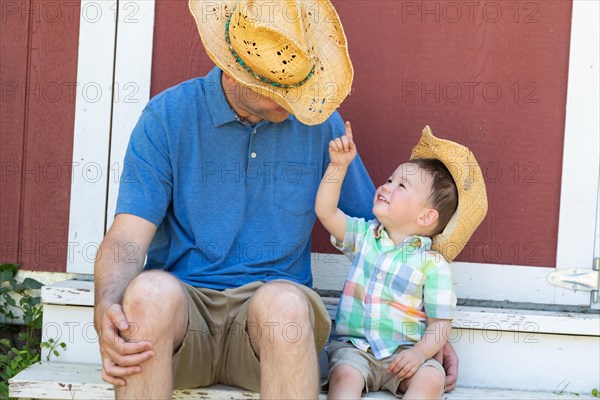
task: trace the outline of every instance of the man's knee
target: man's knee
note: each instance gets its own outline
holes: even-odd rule
[[[253,296],[250,305],[249,314],[260,319],[265,316],[295,322],[301,324],[309,323],[309,305],[308,300],[303,292],[293,284],[282,282],[270,282],[261,286]]]
[[[177,279],[170,274],[163,271],[145,271],[140,274],[131,281],[126,290],[123,301],[123,306],[125,310],[140,316],[157,317],[164,312],[173,312],[180,313],[186,309],[187,311],[185,294],[181,285]]]

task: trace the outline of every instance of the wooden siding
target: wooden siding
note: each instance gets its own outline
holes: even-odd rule
[[[1,87],[0,134],[1,145],[0,214],[0,262],[19,262],[23,269],[47,271],[65,271],[66,262],[74,114],[79,23],[79,2],[3,1],[0,6],[1,67],[0,76]]]

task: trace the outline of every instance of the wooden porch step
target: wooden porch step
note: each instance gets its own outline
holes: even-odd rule
[[[600,315],[594,314],[472,307],[458,307],[449,340],[453,345],[460,359],[459,383],[465,387],[490,388],[509,388],[517,390],[552,392],[569,390],[584,393],[600,386]],[[92,322],[93,316],[93,282],[81,281],[66,281],[42,288],[42,298],[44,305],[44,340],[53,339],[67,344],[67,349],[60,352],[60,357],[51,357],[51,362],[100,364],[98,341]],[[338,298],[323,297],[332,317],[335,312]],[[46,359],[47,349],[43,349],[42,361]]]
[[[54,362],[34,365],[28,368],[10,380],[10,396],[23,399],[30,398],[44,399],[89,400],[103,400],[114,399],[114,391],[112,386],[102,381],[101,376],[101,369],[100,365],[63,363]],[[504,400],[515,399],[548,400],[592,400],[597,398],[592,397],[590,393],[577,393],[566,391],[560,393],[532,391],[516,391],[500,389],[481,389],[460,387],[454,391],[444,395],[442,399],[453,400],[484,400],[500,399]],[[178,390],[173,392],[173,399],[213,399],[217,400],[234,399],[259,399],[259,394],[238,388],[222,385],[216,385],[205,388]],[[370,393],[365,399],[393,399],[396,398],[387,392]],[[326,394],[322,393],[319,399],[326,399]]]

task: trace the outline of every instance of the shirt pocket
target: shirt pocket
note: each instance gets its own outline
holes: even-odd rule
[[[406,264],[401,264],[397,273],[392,280],[392,287],[395,296],[400,296],[405,295],[415,297],[421,299],[423,294],[422,291],[425,278],[425,274],[422,272]]]
[[[293,215],[303,215],[313,210],[318,182],[315,167],[309,164],[291,163],[287,163],[282,166],[274,183],[274,201],[275,205]]]

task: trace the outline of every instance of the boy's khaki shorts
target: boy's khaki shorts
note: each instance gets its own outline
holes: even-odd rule
[[[398,390],[401,380],[387,372],[387,367],[401,351],[408,349],[413,346],[401,346],[390,356],[381,360],[377,360],[370,349],[366,352],[355,347],[352,343],[334,340],[328,345],[328,351],[330,359],[329,366],[329,375],[326,382],[322,386],[327,389],[330,376],[335,367],[344,364],[352,366],[360,372],[365,381],[365,385],[363,393],[385,389],[401,398],[401,394]],[[430,366],[439,370],[442,376],[445,380],[445,371],[442,365],[436,359],[427,359],[419,368]]]
[[[188,311],[188,329],[180,347],[173,356],[173,385],[174,389],[202,387],[220,383],[236,386],[260,392],[260,364],[251,346],[251,341],[258,339],[259,335],[269,335],[274,329],[273,323],[266,326],[246,326],[249,299],[264,282],[254,282],[240,287],[221,291],[203,288],[197,288],[181,283],[187,295]],[[310,321],[315,338],[316,351],[320,353],[327,341],[331,325],[331,321],[324,304],[319,295],[307,287],[287,281],[279,281],[292,284],[302,291],[309,301]],[[292,324],[287,327],[280,327],[279,334],[285,335],[287,340],[294,341],[299,339],[300,329]]]

